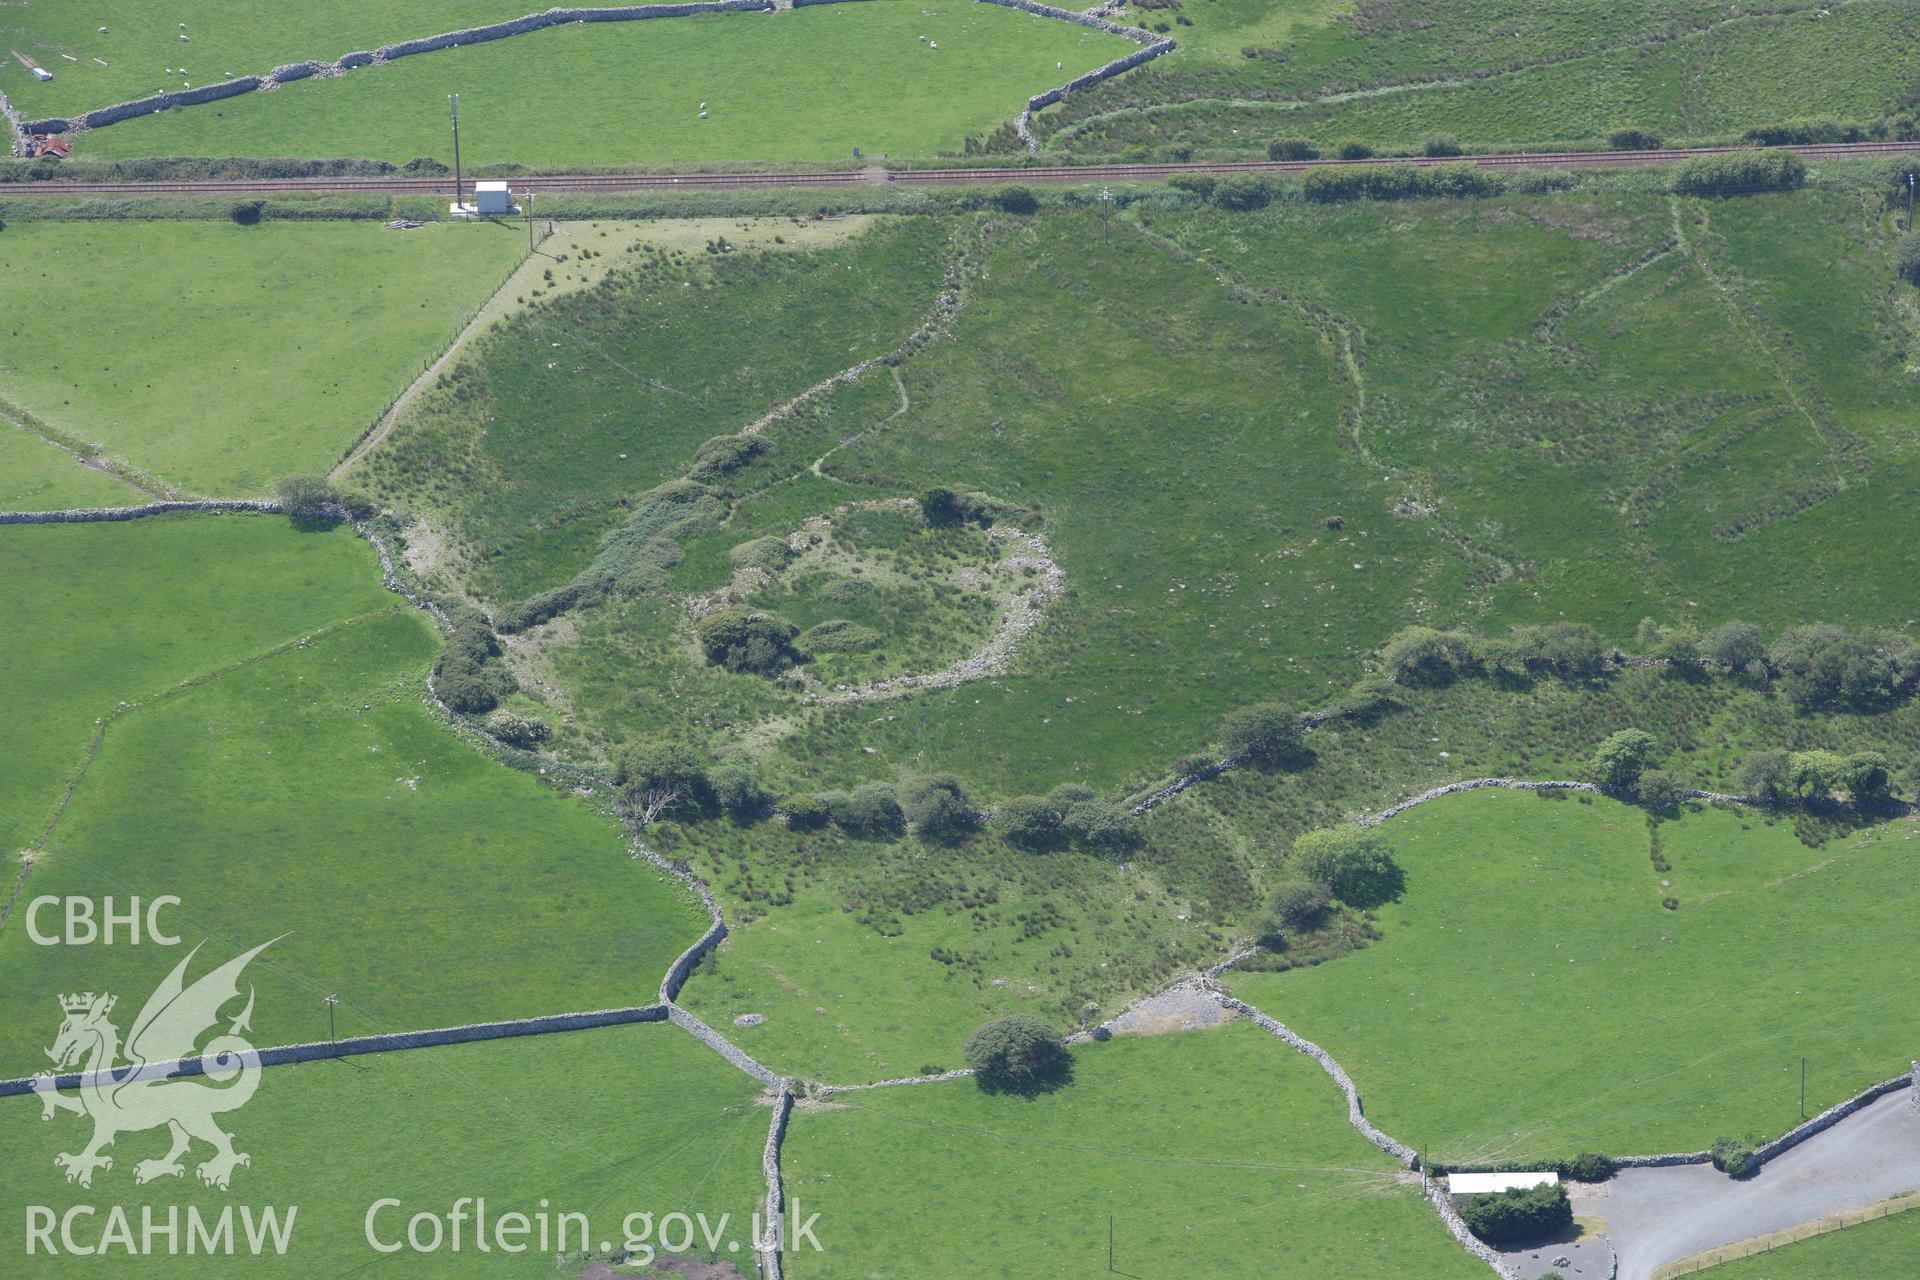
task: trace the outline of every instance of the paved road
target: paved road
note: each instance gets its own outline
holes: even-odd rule
[[[1604,1217],[1619,1260],[1619,1280],[1648,1280],[1655,1268],[1696,1252],[1776,1231],[1920,1189],[1920,1113],[1908,1091],[1900,1089],[1772,1161],[1750,1180],[1737,1183],[1707,1166],[1624,1170],[1605,1185],[1571,1186],[1575,1215]]]

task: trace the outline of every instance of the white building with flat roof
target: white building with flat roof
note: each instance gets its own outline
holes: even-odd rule
[[[1551,1171],[1535,1172],[1475,1173],[1458,1173],[1449,1175],[1447,1181],[1450,1194],[1456,1195],[1496,1193],[1511,1190],[1523,1190],[1542,1185],[1557,1185],[1560,1175]]]

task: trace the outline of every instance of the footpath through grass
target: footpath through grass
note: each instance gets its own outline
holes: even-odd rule
[[[764,1187],[759,1160],[770,1116],[753,1082],[677,1027],[641,1025],[268,1068],[249,1104],[218,1119],[252,1163],[236,1170],[226,1193],[202,1186],[193,1169],[211,1150],[195,1142],[183,1176],[134,1185],[134,1165],[166,1153],[165,1129],[121,1133],[112,1147],[113,1169],[96,1173],[90,1191],[65,1183],[53,1156],[82,1149],[91,1123],[65,1112],[45,1124],[32,1097],[0,1098],[0,1158],[9,1170],[0,1246],[35,1278],[98,1277],[104,1268],[156,1278],[272,1275],[316,1280],[366,1272],[414,1277],[551,1277],[563,1255],[567,1274],[623,1245],[628,1214],[704,1214],[709,1224],[728,1218],[716,1249],[691,1252],[750,1267],[750,1216]],[[133,1258],[116,1246],[100,1257],[27,1255],[24,1205],[48,1206],[57,1214],[87,1203],[101,1206],[96,1216],[75,1218],[78,1243],[98,1244],[111,1205],[124,1206],[138,1243],[144,1209],[163,1225],[171,1211],[180,1215],[179,1249]],[[447,1234],[437,1252],[376,1253],[366,1238],[368,1211],[383,1198],[401,1201],[374,1214],[374,1235],[383,1244],[404,1243],[410,1217],[431,1213],[450,1234],[447,1216],[464,1197],[485,1198],[488,1232],[507,1214],[522,1213],[534,1225],[517,1254],[477,1249],[470,1202],[456,1253]],[[243,1206],[256,1217],[269,1206],[294,1225],[284,1256],[249,1257],[241,1225]],[[224,1210],[233,1212],[236,1256],[186,1254],[187,1214],[197,1212],[210,1228]],[[566,1248],[539,1248],[540,1214],[556,1232],[561,1213],[584,1214],[591,1229],[586,1253],[574,1227]]]
[[[704,927],[697,902],[648,863],[630,857],[619,826],[531,777],[499,766],[453,735],[421,702],[422,677],[438,645],[434,632],[411,611],[367,619],[117,719],[29,876],[27,897],[178,896],[177,932],[211,964],[272,938],[280,939],[248,973],[260,993],[252,1026],[261,1045],[326,1038],[329,1023],[320,997],[338,992],[337,1027],[342,1036],[652,1002],[665,967]],[[162,947],[34,946],[19,910],[0,934],[0,968],[10,975],[0,1006],[0,1075],[40,1068],[58,992],[112,989],[133,1009],[179,959]]]
[[[1016,116],[1029,98],[1138,47],[1122,37],[990,5],[967,3],[935,11],[908,0],[872,0],[783,11],[565,26],[509,39],[420,55],[335,78],[296,82],[272,91],[131,120],[88,134],[77,152],[92,157],[170,156],[359,157],[402,162],[425,155],[451,162],[446,94],[462,94],[462,153],[467,164],[514,162],[545,167],[832,160],[847,163],[957,151],[964,139]]]
[[[0,368],[0,393],[49,424],[185,491],[220,496],[259,496],[284,474],[325,471],[466,321],[524,252],[524,235],[513,227],[434,225],[402,232],[375,223],[270,221],[247,227],[227,221],[26,221],[0,230],[0,271],[38,304],[10,308],[0,333],[13,353]]]
[[[1420,1195],[1418,1175],[1407,1174],[1348,1127],[1341,1095],[1315,1063],[1242,1022],[1216,1030],[1151,1038],[1124,1037],[1074,1050],[1074,1082],[1054,1093],[1029,1099],[984,1093],[973,1079],[851,1094],[795,1113],[784,1147],[783,1167],[789,1198],[820,1214],[821,1255],[795,1251],[786,1262],[797,1280],[819,1277],[1008,1278],[1104,1273],[1111,1217],[1117,1269],[1125,1273],[1222,1277],[1471,1277],[1485,1270],[1454,1243]]]
[[[1351,1073],[1379,1126],[1446,1162],[1528,1160],[1592,1150],[1621,1155],[1704,1149],[1720,1136],[1763,1141],[1799,1123],[1799,1060],[1806,1058],[1809,1115],[1905,1068],[1920,1026],[1905,995],[1919,967],[1903,945],[1915,912],[1909,843],[1920,829],[1903,818],[1808,849],[1788,824],[1747,812],[1703,811],[1654,829],[1671,871],[1657,871],[1645,814],[1616,802],[1482,791],[1421,806],[1382,827],[1408,879],[1404,899],[1377,912],[1380,941],[1320,967],[1229,977],[1233,991],[1327,1048]]]

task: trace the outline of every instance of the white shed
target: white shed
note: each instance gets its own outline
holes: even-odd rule
[[[482,215],[511,213],[513,209],[511,191],[508,183],[503,181],[481,181],[474,184],[476,211]]]
[[[1543,1185],[1557,1185],[1560,1175],[1551,1171],[1533,1172],[1479,1173],[1455,1173],[1448,1176],[1448,1191],[1454,1195],[1498,1193],[1510,1190],[1523,1190]]]
[[[36,66],[31,68],[32,74],[36,80],[43,82],[53,81],[54,77],[53,73],[42,67]]]

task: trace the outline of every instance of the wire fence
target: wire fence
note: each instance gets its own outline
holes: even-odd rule
[[[1920,1208],[1920,1192],[1910,1192],[1862,1209],[1818,1219],[1781,1231],[1694,1254],[1658,1268],[1653,1274],[1653,1280],[1674,1280],[1715,1266],[1765,1253],[1821,1235]]]

